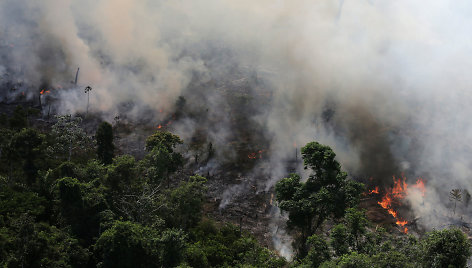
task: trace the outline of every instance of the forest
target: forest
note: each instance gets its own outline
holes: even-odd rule
[[[300,175],[293,173],[279,180],[275,186],[276,204],[287,217],[286,226],[293,238],[294,257],[290,261],[282,257],[273,249],[263,246],[251,232],[231,223],[214,220],[205,208],[208,200],[206,183],[211,179],[195,174],[187,176],[183,169],[186,160],[180,146],[186,142],[176,135],[164,130],[157,130],[145,140],[145,155],[141,160],[123,153],[114,143],[115,127],[105,121],[98,124],[92,135],[83,130],[83,117],[67,115],[57,116],[46,124],[39,124],[33,119],[39,112],[31,107],[17,106],[11,115],[0,115],[0,267],[377,267],[381,268],[406,267],[465,267],[472,253],[470,240],[460,229],[452,228],[428,232],[420,236],[403,234],[370,222],[365,215],[366,211],[358,206],[361,196],[366,190],[363,184],[352,179],[342,169],[332,149],[315,141],[307,143],[301,150],[304,166],[310,173],[307,180],[302,180]]]

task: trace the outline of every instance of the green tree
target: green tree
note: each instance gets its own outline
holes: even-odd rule
[[[289,213],[288,227],[297,228],[301,230],[301,237],[299,245],[299,256],[303,258],[306,254],[305,241],[307,237],[313,235],[318,228],[322,225],[325,220],[331,216],[338,218],[343,216],[346,208],[355,206],[359,201],[360,195],[363,190],[363,184],[347,179],[347,174],[341,171],[340,164],[336,161],[334,152],[327,146],[322,145],[316,142],[311,142],[302,148],[302,152],[304,163],[306,169],[310,168],[313,172],[305,183],[300,182],[300,177],[296,174],[291,174],[290,177],[283,179],[276,184],[276,195],[280,208]]]
[[[126,190],[127,191],[131,190],[130,188],[138,187],[134,184],[138,183],[137,169],[135,159],[133,156],[127,155],[123,155],[113,159],[113,163],[107,167],[106,184],[112,191],[121,193]]]
[[[40,162],[43,152],[43,148],[45,137],[41,134],[35,129],[23,129],[12,137],[9,147],[9,153],[10,161],[16,161],[22,163],[22,167],[28,183],[30,185],[35,182],[38,170],[38,163]]]
[[[169,198],[164,199],[165,205],[162,205],[161,214],[169,225],[175,227],[186,229],[193,227],[199,222],[201,218],[203,205],[205,201],[206,189],[205,184],[207,180],[203,177],[196,175],[190,177],[188,182],[182,182],[177,188],[170,190],[168,194]]]
[[[5,256],[0,261],[1,267],[82,267],[86,265],[90,256],[89,252],[81,247],[76,239],[71,238],[67,233],[45,223],[34,223],[34,219],[25,213],[13,220],[9,229],[3,228],[0,229],[0,240],[6,242],[3,246]],[[2,236],[8,233],[9,237],[6,241],[2,239]]]
[[[144,174],[154,183],[160,182],[164,179],[168,180],[168,176],[172,173],[178,170],[178,169],[183,163],[183,158],[181,154],[174,151],[175,147],[183,142],[179,137],[168,132],[163,132],[159,131],[147,138],[146,143],[146,150],[149,152],[146,156],[142,164],[144,167]]]
[[[97,241],[95,246],[102,259],[102,267],[176,267],[182,260],[186,245],[186,236],[180,230],[167,230],[161,234],[154,229],[130,222],[116,221],[114,225],[103,233]]]
[[[365,212],[356,208],[348,208],[346,212],[345,218],[348,229],[349,236],[348,240],[353,248],[357,251],[361,250],[361,238],[365,235],[367,231],[366,227],[368,223],[368,221],[365,216]]]
[[[338,224],[331,230],[330,239],[330,244],[334,251],[337,256],[341,256],[348,253],[349,251],[349,243],[347,229],[345,225],[343,224]]]
[[[418,263],[410,262],[406,256],[402,253],[396,250],[391,250],[387,252],[381,252],[377,254],[372,257],[373,263],[375,263],[375,267],[382,268],[411,268],[418,267]]]
[[[467,260],[471,257],[471,244],[464,233],[458,229],[446,229],[439,231],[435,230],[427,234],[426,238],[422,241],[423,255],[423,263],[424,267],[433,267],[431,268],[440,267],[466,267]]]
[[[267,249],[260,246],[255,238],[245,233],[241,234],[238,227],[230,224],[226,224],[222,226],[217,226],[212,220],[203,220],[194,228],[190,231],[190,238],[193,243],[187,248],[186,257],[187,263],[192,267],[265,267],[269,268],[282,267],[286,267],[286,261]]]
[[[97,150],[98,159],[105,165],[111,164],[113,159],[114,153],[113,136],[113,132],[112,125],[106,122],[102,122],[99,126],[96,132]]]
[[[6,113],[0,113],[0,128],[7,128],[9,124],[8,123],[9,119],[8,121],[8,115],[7,117]]]
[[[330,260],[331,258],[330,254],[330,250],[328,246],[328,243],[321,237],[317,235],[312,235],[307,239],[307,243],[309,248],[309,251],[307,256],[304,261],[312,267],[318,267],[323,263]]]
[[[63,116],[56,116],[57,122],[52,126],[51,133],[55,139],[53,144],[50,146],[49,151],[54,154],[60,154],[63,159],[67,159],[67,161],[71,161],[72,153],[81,151],[86,150],[91,147],[92,140],[88,137],[84,130],[79,126],[82,120],[80,117],[72,118],[71,115],[65,115]]]
[[[66,177],[57,181],[57,198],[59,205],[61,215],[67,225],[70,225],[73,232],[75,234],[80,238],[82,243],[91,243],[94,237],[98,236],[100,228],[100,212],[108,208],[103,188],[95,181],[87,183],[83,183],[74,178]]]
[[[14,129],[20,129],[25,128],[28,126],[27,121],[27,112],[22,106],[18,105],[15,109],[13,115],[10,117],[9,122],[10,127]]]
[[[354,252],[342,256],[341,258],[327,262],[323,263],[320,267],[325,268],[369,268],[376,267],[372,260],[369,256],[364,254],[360,254],[354,251]]]

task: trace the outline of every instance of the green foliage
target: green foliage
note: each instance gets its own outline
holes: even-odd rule
[[[101,255],[103,261],[102,263],[102,267],[157,267],[160,262],[159,252],[156,250],[159,239],[158,233],[153,230],[131,222],[125,222],[117,221],[113,226],[102,233],[95,246],[97,250]]]
[[[85,153],[92,148],[92,141],[80,126],[82,119],[79,117],[72,118],[72,115],[66,115],[62,116],[56,116],[57,122],[52,126],[51,133],[54,139],[53,143],[52,143],[48,149],[51,155],[59,156],[63,160],[71,161],[72,155],[77,156],[81,153]]]
[[[71,226],[73,233],[84,239],[84,242],[90,243],[91,240],[99,234],[100,224],[100,212],[104,210],[108,207],[105,199],[104,190],[93,182],[87,183],[83,183],[74,178],[66,177],[57,181],[57,198],[59,202],[61,215],[67,224]]]
[[[0,128],[7,128],[9,124],[8,120],[8,116],[4,113],[0,113]]]
[[[142,163],[145,176],[153,183],[159,183],[168,178],[168,175],[178,170],[178,169],[183,163],[183,159],[182,155],[174,150],[177,145],[182,143],[182,141],[179,137],[168,132],[163,132],[159,131],[146,139],[146,150],[149,152]]]
[[[182,260],[184,256],[186,247],[186,241],[187,237],[185,233],[181,230],[175,229],[166,229],[161,235],[158,241],[159,243],[159,254],[161,262],[163,267],[174,267],[178,265]]]
[[[366,233],[366,228],[368,221],[365,216],[365,212],[363,210],[359,210],[355,208],[350,208],[346,210],[345,220],[347,224],[349,235],[348,239],[353,248],[357,251],[361,250],[361,239]]]
[[[422,241],[423,255],[423,265],[426,267],[465,267],[468,259],[471,257],[471,244],[463,232],[458,229],[446,229],[441,231],[433,231],[426,235],[428,236]]]
[[[101,178],[104,178],[107,172],[107,168],[97,160],[93,159],[92,158],[85,166],[82,170],[82,172],[80,175],[82,180],[86,181],[90,181]]]
[[[122,155],[114,159],[112,164],[108,166],[108,169],[106,177],[106,184],[112,191],[121,192],[133,185],[136,181],[137,176],[136,163],[134,157],[129,155]]]
[[[9,186],[4,182],[0,182],[0,219],[3,218],[4,223],[8,221],[19,217],[24,214],[36,217],[44,213],[46,202],[45,198],[41,197],[37,193],[33,192],[17,187],[13,188]],[[1,220],[0,225],[1,227]]]
[[[203,206],[206,199],[206,179],[200,176],[193,176],[177,185],[163,189],[161,182],[171,176],[183,163],[183,156],[174,149],[182,142],[179,137],[166,132],[155,133],[146,142],[148,153],[144,160],[138,162],[131,156],[117,156],[110,165],[105,158],[110,156],[110,139],[112,135],[108,126],[102,125],[97,132],[98,151],[103,150],[103,154],[90,154],[91,141],[80,126],[80,119],[69,116],[59,117],[47,137],[34,129],[20,129],[27,124],[27,112],[19,107],[12,121],[15,130],[0,127],[0,267],[190,267],[228,266],[245,267],[282,267],[286,264],[284,260],[259,244],[255,238],[240,233],[239,229],[231,225],[219,227],[201,222]]]
[[[360,254],[356,252],[352,252],[351,254],[344,255],[339,259],[324,263],[324,264],[319,267],[326,268],[370,268],[375,267],[374,263],[370,257],[364,254]]]
[[[24,128],[25,128],[28,126],[27,117],[27,110],[22,107],[23,106],[18,105],[15,109],[13,114],[10,118],[9,121],[9,125],[12,129],[16,129],[18,130]]]
[[[286,263],[285,260],[277,256],[272,252],[260,246],[252,236],[240,234],[239,229],[235,226],[229,224],[218,227],[211,221],[205,220],[198,224],[191,232],[191,239],[194,243],[189,245],[186,254],[186,261],[192,267],[284,267]]]
[[[347,229],[345,225],[343,224],[337,224],[331,231],[330,238],[331,236],[330,243],[334,251],[337,256],[341,256],[348,253],[349,251],[349,243]]]
[[[43,146],[45,137],[36,130],[34,129],[23,129],[12,137],[7,154],[11,161],[16,161],[22,164],[22,168],[26,178],[26,182],[30,185],[34,183],[36,179],[38,170],[38,163],[40,162],[43,151]]]
[[[339,218],[343,216],[346,209],[353,206],[357,205],[361,194],[363,190],[363,185],[352,180],[347,179],[347,174],[341,171],[341,166],[335,159],[335,153],[327,146],[322,145],[316,142],[311,142],[302,148],[302,152],[305,168],[309,168],[313,171],[305,183],[300,182],[300,177],[295,174],[291,174],[289,178],[285,178],[278,182],[275,187],[277,200],[281,209],[289,213],[289,217],[288,226],[297,228],[301,230],[301,237],[299,245],[299,257],[304,257],[306,254],[305,241],[307,237],[315,233],[325,220],[331,216]]]
[[[76,239],[71,238],[68,234],[52,226],[42,223],[34,223],[33,219],[25,214],[14,220],[9,228],[2,228],[0,232],[0,239],[3,243],[3,253],[4,257],[0,261],[0,265],[7,267],[80,267],[86,265],[90,256],[89,252],[81,247]]]
[[[111,124],[106,122],[102,122],[99,126],[96,132],[97,150],[98,159],[105,165],[111,164],[113,159],[114,154],[113,135],[113,130]]]
[[[382,268],[411,268],[418,267],[416,263],[409,262],[408,258],[402,253],[398,251],[394,250],[391,250],[387,252],[381,252],[374,256],[372,258],[373,263],[375,263],[375,267]]]
[[[97,251],[101,254],[103,260],[102,267],[173,267],[179,264],[182,260],[186,245],[186,236],[182,231],[170,229],[165,231],[161,234],[151,228],[130,222],[126,222],[116,221],[113,226],[105,231],[97,241],[96,246]]]
[[[188,182],[183,182],[176,188],[172,190],[169,190],[168,198],[164,199],[164,205],[161,213],[166,221],[168,225],[176,227],[179,226],[185,229],[191,228],[200,221],[202,208],[203,204],[205,200],[206,188],[204,185],[206,182],[206,178],[196,175],[195,176],[191,176]]]
[[[307,243],[309,247],[309,251],[307,257],[305,258],[305,262],[309,264],[312,267],[318,267],[323,263],[330,260],[331,258],[330,254],[330,250],[328,246],[328,243],[321,237],[317,235],[312,235],[307,239]]]
[[[146,139],[146,149],[149,153],[150,152],[156,148],[165,148],[169,153],[173,153],[174,148],[179,144],[181,144],[184,142],[177,136],[172,134],[172,133],[165,131],[157,131],[157,132],[150,136]]]

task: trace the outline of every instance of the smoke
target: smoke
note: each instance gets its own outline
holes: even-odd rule
[[[194,1],[70,0],[29,1],[25,0],[2,0],[0,4],[0,70],[3,99],[12,86],[4,81],[4,76],[15,77],[9,81],[32,98],[40,85],[46,84],[59,89],[60,102],[56,108],[61,113],[83,112],[86,108],[85,86],[91,85],[90,110],[101,112],[108,120],[121,113],[133,118],[150,117],[149,122],[153,124],[168,118],[176,107],[177,96],[184,96],[187,101],[183,114],[172,124],[180,136],[190,138],[200,130],[208,137],[203,143],[213,142],[218,157],[234,159],[244,158],[248,151],[266,150],[271,167],[266,189],[270,189],[277,180],[286,174],[286,161],[294,157],[294,142],[300,147],[313,139],[332,147],[344,169],[357,178],[372,178],[376,184],[386,186],[391,183],[391,176],[403,173],[412,179],[421,175],[433,194],[423,202],[412,201],[412,207],[419,215],[429,214],[426,225],[439,226],[444,220],[443,214],[432,211],[451,210],[447,192],[456,187],[472,192],[471,179],[472,128],[468,122],[472,113],[470,88],[472,64],[468,58],[472,51],[472,38],[470,34],[472,4],[464,0],[455,1],[435,0],[426,4],[412,1],[296,1],[198,0]],[[80,70],[78,86],[71,84],[78,66]],[[244,148],[231,148],[234,140],[244,141]]]

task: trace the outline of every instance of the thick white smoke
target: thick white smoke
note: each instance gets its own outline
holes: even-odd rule
[[[74,77],[76,68],[80,66],[79,85],[91,85],[94,89],[90,95],[91,109],[114,116],[122,103],[134,103],[129,115],[139,117],[146,111],[155,111],[156,118],[163,117],[158,111],[171,109],[178,96],[195,94],[212,108],[208,113],[209,118],[224,115],[221,125],[208,133],[214,140],[231,135],[227,127],[231,117],[215,103],[225,97],[221,90],[203,90],[194,84],[208,86],[209,81],[221,79],[231,80],[235,73],[255,73],[271,93],[270,105],[250,118],[265,127],[271,138],[270,152],[272,172],[267,188],[286,173],[283,162],[294,154],[293,142],[300,146],[313,139],[332,146],[344,168],[357,176],[372,177],[381,184],[389,183],[393,174],[402,172],[412,177],[423,176],[432,194],[425,204],[412,205],[419,215],[429,215],[430,226],[440,226],[445,217],[434,213],[449,210],[448,193],[452,188],[462,188],[472,192],[471,175],[472,129],[469,118],[472,113],[471,76],[472,36],[468,33],[472,25],[472,2],[463,0],[454,1],[434,0],[427,3],[416,1],[342,1],[197,0],[193,1],[71,0],[0,0],[0,73],[14,73],[24,81],[23,85],[59,84],[66,89],[62,94],[60,108],[63,112],[80,112],[86,108],[84,92],[70,84]],[[196,122],[183,122],[174,127],[187,135]]]

